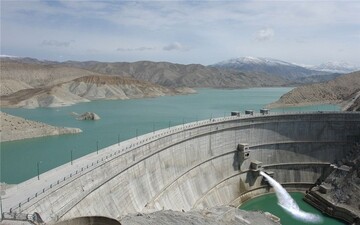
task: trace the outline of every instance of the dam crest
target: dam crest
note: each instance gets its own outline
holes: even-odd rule
[[[221,205],[238,205],[255,196],[269,192],[269,184],[259,174],[261,170],[265,170],[284,187],[291,191],[303,191],[307,190],[331,172],[331,165],[335,160],[343,158],[355,142],[360,142],[360,113],[352,112],[317,112],[315,113],[301,113],[238,115],[211,119],[184,124],[156,131],[118,143],[75,160],[72,165],[69,163],[44,173],[7,190],[2,197],[2,219],[31,220],[31,218],[22,218],[36,213],[42,221],[49,224],[80,217],[102,216],[116,219],[129,213],[144,212],[151,212],[164,209],[185,210],[198,209]]]

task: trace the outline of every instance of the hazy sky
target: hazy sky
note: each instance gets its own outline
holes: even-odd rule
[[[165,61],[180,63],[200,63],[206,65],[236,57],[245,56],[270,57],[296,63],[314,65],[329,61],[344,61],[360,66],[360,1],[220,1],[84,1],[31,1],[1,0],[1,55],[23,56],[60,61],[70,60],[127,61],[131,62],[140,60]]]

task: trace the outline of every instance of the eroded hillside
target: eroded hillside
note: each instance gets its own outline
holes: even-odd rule
[[[101,75],[102,76],[87,76],[78,78],[65,82],[50,86],[24,89],[8,95],[1,97],[1,106],[8,107],[22,107],[26,108],[47,107],[56,107],[72,105],[81,102],[87,102],[92,100],[107,99],[121,99],[144,98],[154,97],[168,95],[183,94],[194,93],[194,90],[190,89],[173,89],[150,83],[150,82],[136,80],[131,78],[126,78],[122,77]]]
[[[29,58],[2,58],[0,66],[1,71],[0,102],[2,107],[22,107],[26,108],[47,107],[55,107],[66,106],[82,102],[101,99],[120,99],[143,98],[154,97],[168,95],[196,93],[192,89],[180,86],[176,88],[162,86],[146,80],[139,80],[124,72],[109,75],[102,73],[96,72],[66,64],[56,62],[42,61]]]
[[[262,73],[250,73],[236,72],[198,64],[191,64],[187,65],[164,62],[159,62],[141,61],[132,63],[124,62],[117,62],[113,63],[92,61],[90,62],[65,62],[64,65],[86,69],[91,71],[113,75],[118,74],[129,75],[136,79],[143,80],[169,87],[201,87],[224,88],[240,88],[251,87],[274,86],[280,86],[286,84],[285,80],[279,77],[269,76]]]
[[[344,110],[359,110],[360,84],[360,71],[348,74],[337,77],[337,78],[327,82],[308,85],[300,86],[285,94],[277,101],[269,105],[271,107],[276,108],[274,107],[295,106],[301,105],[324,104],[341,104]]]
[[[1,137],[0,142],[18,140],[29,138],[40,137],[52,135],[71,134],[82,132],[81,129],[75,128],[57,127],[46,124],[39,122],[25,119],[7,114],[7,113],[0,112],[1,126],[0,135]]]

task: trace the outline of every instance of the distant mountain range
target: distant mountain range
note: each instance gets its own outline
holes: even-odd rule
[[[26,105],[35,107],[39,106],[64,105],[74,102],[98,99],[118,98],[122,99],[127,98],[149,97],[172,94],[188,93],[193,91],[189,89],[177,89],[181,88],[203,88],[207,87],[214,88],[245,88],[252,87],[285,86],[319,82],[330,80],[340,75],[306,68],[298,65],[274,59],[246,57],[228,60],[209,66],[194,64],[187,65],[164,62],[141,61],[132,63],[124,62],[106,62],[88,61],[84,62],[72,61],[61,62],[51,61],[44,61],[31,58],[11,57],[0,57],[1,80],[0,89],[3,103],[9,104]],[[26,98],[32,96],[32,101]],[[151,91],[158,94],[152,95]],[[115,81],[110,77],[116,77]],[[138,90],[135,94],[132,90]]]
[[[180,87],[203,88],[207,87],[214,88],[240,88],[270,86],[286,86],[288,82],[282,78],[260,73],[246,73],[235,71],[229,71],[199,64],[191,64],[187,65],[164,62],[141,61],[132,63],[124,62],[106,62],[88,61],[84,62],[72,61],[60,62],[44,61],[30,58],[2,57],[2,70],[9,72],[2,74],[2,77],[17,77],[21,74],[26,74],[24,69],[19,74],[18,68],[27,67],[33,67],[36,65],[37,70],[41,67],[46,68],[52,68],[57,71],[60,68],[73,71],[75,69],[81,70],[83,74],[89,74],[93,73],[125,77],[131,77],[138,80],[141,80],[168,87],[175,88]],[[49,73],[49,76],[53,76],[55,73]],[[64,74],[64,79],[69,74]],[[34,70],[29,70],[29,74]],[[43,74],[39,71],[35,73]]]
[[[238,71],[251,73],[252,72],[260,73],[280,77],[284,79],[290,83],[307,83],[323,81],[321,79],[325,78],[326,80],[334,78],[334,75],[331,77],[323,77],[321,76],[334,74],[332,72],[328,71],[322,71],[304,67],[299,65],[275,59],[268,58],[246,57],[240,57],[220,62],[213,65],[212,66],[216,68],[220,68],[233,71]]]
[[[0,105],[3,107],[22,107],[26,108],[67,106],[81,102],[87,102],[92,100],[105,99],[118,99],[147,98],[168,95],[185,94],[194,93],[194,90],[187,88],[169,88],[146,81],[138,80],[130,77],[116,76],[112,76],[79,68],[66,66],[59,63],[44,62],[40,61],[27,59],[23,63],[20,59],[14,60],[13,58],[10,60],[2,59],[0,66],[1,73],[0,94]]]
[[[336,73],[348,73],[360,70],[360,66],[355,66],[345,62],[326,62],[328,63],[324,63],[317,66],[309,66],[306,68],[310,69],[320,71]]]

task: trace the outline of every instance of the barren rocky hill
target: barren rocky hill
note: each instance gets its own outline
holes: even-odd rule
[[[317,75],[325,75],[330,74],[326,72],[313,70],[291,63],[275,59],[270,58],[256,57],[249,57],[245,57],[235,58],[217,63],[211,66],[218,68],[222,68],[231,70],[236,71],[252,73],[256,72],[263,74],[267,74],[270,76],[274,76],[281,77],[286,80],[290,82],[299,82],[298,79],[302,79],[306,77],[311,77]]]
[[[29,138],[39,137],[52,135],[71,134],[82,132],[79,128],[73,128],[57,127],[49,125],[39,122],[29,120],[14,116],[1,112],[0,113],[1,125],[0,134],[1,138],[0,140],[1,142],[17,140]]]
[[[33,87],[21,81],[12,79],[1,79],[0,86],[0,96],[9,95],[13,93],[21,90],[26,89],[32,88]]]
[[[280,86],[285,84],[284,80],[278,77],[271,77],[261,74],[249,74],[238,72],[232,72],[196,64],[186,65],[163,62],[155,62],[143,61],[132,63],[81,62],[61,62],[44,61],[28,58],[0,58],[1,80],[1,106],[6,107],[58,107],[96,99],[122,99],[152,97],[167,95],[194,93],[193,87],[234,88],[240,88],[266,86]]]
[[[261,73],[247,73],[232,71],[196,64],[185,65],[166,62],[159,62],[141,61],[132,63],[122,62],[98,62],[94,61],[82,62],[73,61],[63,62],[41,61],[29,58],[1,58],[1,79],[14,79],[25,83],[33,87],[47,86],[71,80],[78,77],[88,76],[111,75],[125,77],[130,77],[172,88],[183,87],[201,87],[224,88],[240,88],[270,86],[280,86],[285,85],[288,81],[279,77],[266,75]]]
[[[138,80],[131,78],[122,77],[114,76],[102,76],[88,76],[75,79],[62,85],[67,86],[70,92],[79,96],[84,97],[91,100],[98,99],[122,99],[141,98],[162,96],[166,95],[183,94],[194,93],[195,91],[191,89],[179,89],[169,88],[159,85],[155,84],[145,81]]]
[[[57,107],[70,105],[82,102],[87,102],[92,100],[105,99],[121,99],[144,98],[168,95],[183,94],[194,93],[194,91],[190,89],[174,89],[168,88],[148,82],[136,80],[131,78],[126,78],[122,77],[101,75],[102,76],[87,76],[78,78],[55,85],[43,87],[23,89],[9,95],[3,96],[1,98],[1,106],[6,107],[22,107],[26,108],[47,107]]]
[[[78,68],[73,68],[57,64],[42,62],[44,63],[36,63],[31,61],[30,63],[19,60],[9,60],[3,57],[0,62],[1,81],[6,80],[12,80],[19,81],[28,85],[32,87],[42,87],[56,84],[71,80],[78,77],[94,75],[100,75],[94,72]],[[11,84],[6,84],[6,88],[11,89]]]
[[[340,76],[333,80],[327,82],[308,85],[301,86],[296,88],[282,96],[279,100],[274,103],[270,104],[269,107],[274,107],[293,106],[300,105],[323,104],[341,104],[344,106],[345,110],[349,108],[354,109],[359,109],[359,106],[355,105],[359,103],[360,91],[360,71]]]
[[[141,61],[132,63],[120,62],[111,63],[90,61],[91,62],[65,62],[64,65],[74,67],[85,69],[96,72],[112,75],[120,75],[124,76],[129,75],[136,79],[143,80],[169,87],[201,87],[224,88],[240,88],[249,87],[272,86],[280,86],[286,83],[281,77],[272,77],[259,73],[252,73],[232,72],[212,67],[195,64],[185,65],[166,62],[159,62]]]

